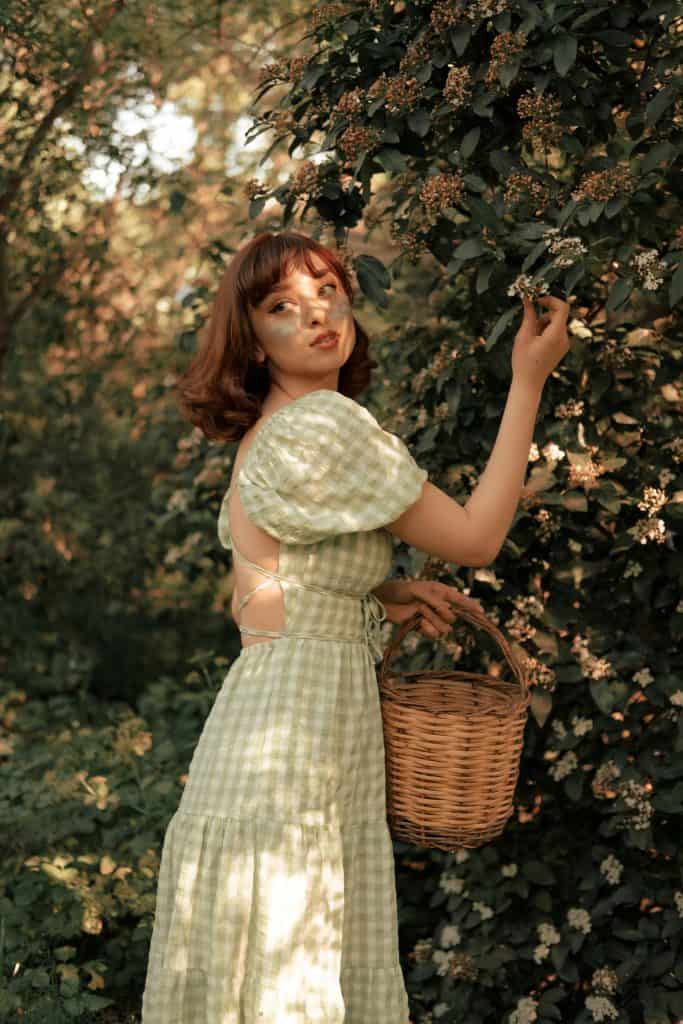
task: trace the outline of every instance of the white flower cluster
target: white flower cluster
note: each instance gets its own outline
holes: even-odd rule
[[[683,917],[683,891],[679,890],[674,891],[674,901],[676,908],[679,917]]]
[[[588,252],[587,248],[578,236],[572,236],[564,238],[560,237],[560,230],[556,228],[550,228],[543,234],[543,239],[548,242],[548,250],[557,256],[553,264],[558,267],[569,267]]]
[[[565,726],[560,719],[558,719],[551,722],[551,727],[555,734],[561,739],[565,738],[567,734],[567,731]]]
[[[683,690],[678,690],[669,696],[669,699],[671,703],[677,706],[683,706]]]
[[[600,864],[600,870],[610,885],[615,885],[619,884],[623,870],[623,865],[613,854],[609,854]]]
[[[534,948],[533,955],[534,962],[538,964],[545,960],[550,952],[550,947],[546,944],[541,943]]]
[[[512,861],[511,863],[501,866],[501,873],[504,877],[513,878],[517,876],[518,872],[518,865]]]
[[[550,766],[549,771],[550,776],[556,781],[559,781],[571,774],[578,766],[578,760],[576,754],[572,751],[567,751],[559,760]]]
[[[462,847],[462,848],[457,849],[454,855],[455,863],[460,864],[465,862],[470,859],[470,854],[467,848]]]
[[[632,680],[638,684],[643,689],[649,685],[655,679],[650,669],[646,666],[637,672],[632,676]]]
[[[582,718],[575,715],[571,718],[570,723],[572,726],[572,730],[577,737],[582,736],[590,732],[593,726],[593,720],[589,718]]]
[[[667,265],[659,256],[658,250],[655,247],[636,254],[632,257],[630,264],[640,276],[643,287],[647,290],[655,291],[660,287],[663,282],[662,274],[666,271]]]
[[[592,928],[589,912],[582,908],[575,907],[569,909],[566,916],[569,926],[588,935]]]
[[[477,910],[480,914],[483,921],[492,917],[494,913],[493,909],[488,905],[480,901],[474,901],[472,906],[474,910]]]
[[[616,1019],[619,1015],[617,1010],[613,1003],[605,996],[595,996],[593,995],[586,998],[585,1005],[595,1021],[603,1021],[607,1019]]]
[[[441,945],[446,948],[458,945],[461,940],[461,934],[459,928],[455,925],[447,925],[442,929],[441,936]]]
[[[631,817],[628,823],[628,827],[638,830],[643,830],[649,827],[651,817],[654,813],[654,808],[650,801],[650,789],[645,785],[632,779],[619,782],[616,788],[618,794],[624,802],[627,808],[635,812]]]
[[[561,940],[561,936],[555,925],[550,922],[542,922],[537,925],[537,933],[540,940],[545,944],[549,945],[558,944]]]
[[[537,927],[537,933],[541,942],[534,948],[534,962],[541,963],[549,954],[551,945],[559,943],[561,939],[559,932],[551,922],[542,922]]]
[[[435,1017],[439,1017],[448,1011],[449,1007],[447,1003],[441,1002],[434,1005],[432,1012]]]
[[[176,511],[185,512],[189,509],[191,496],[191,492],[185,489],[181,489],[173,492],[167,500],[166,507],[166,511]]]
[[[643,572],[643,568],[642,564],[634,560],[629,560],[623,572],[623,579],[634,577],[638,577]]]
[[[593,793],[597,797],[606,798],[605,790],[610,788],[609,783],[621,776],[621,771],[617,764],[611,759],[607,759],[596,771],[592,784]]]
[[[535,299],[549,291],[549,286],[547,281],[542,281],[532,284],[532,280],[530,276],[524,273],[517,276],[506,292],[509,297],[517,297],[528,296]]]
[[[443,872],[440,877],[439,886],[448,893],[462,894],[464,889],[465,884],[464,879],[458,877],[452,873],[448,872]]]
[[[449,950],[435,949],[432,955],[432,959],[437,966],[437,972],[440,976],[444,976],[449,973],[451,963],[455,955],[455,950]]]
[[[537,1019],[537,1001],[530,997],[523,997],[518,1000],[516,1008],[511,1014],[509,1020],[509,1024],[530,1024]]]
[[[560,461],[565,457],[566,451],[554,442],[552,441],[543,446],[542,453],[546,460],[554,464]]]
[[[596,992],[608,993],[612,994],[616,992],[618,981],[618,977],[615,971],[608,967],[602,967],[596,969],[593,973],[591,981],[592,988]]]

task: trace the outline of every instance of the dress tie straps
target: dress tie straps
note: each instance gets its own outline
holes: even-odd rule
[[[340,590],[334,590],[313,584],[307,584],[273,571],[268,570],[249,559],[237,549],[233,540],[232,545],[233,555],[250,565],[268,578],[243,597],[239,604],[240,611],[253,593],[277,580],[287,582],[297,587],[327,595],[360,601],[362,610],[364,641],[375,660],[382,658],[383,654],[381,639],[381,625],[386,619],[386,609],[377,596],[371,592],[362,593]],[[346,638],[341,636],[287,631],[282,632],[239,625],[238,629],[242,634],[276,638],[286,636],[293,638],[341,640],[357,641],[350,637]]]
[[[365,634],[368,646],[376,661],[383,656],[383,650],[381,642],[381,625],[386,619],[386,609],[374,593],[368,592],[362,597],[362,604]]]

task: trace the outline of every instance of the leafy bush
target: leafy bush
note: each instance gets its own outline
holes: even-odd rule
[[[370,0],[317,5],[303,54],[265,68],[259,100],[275,85],[286,86],[275,106],[258,115],[255,135],[271,128],[301,162],[288,181],[269,191],[252,182],[252,215],[273,195],[282,205],[282,220],[329,225],[356,272],[361,289],[393,322],[381,344],[385,425],[400,432],[433,481],[464,503],[493,448],[510,378],[509,333],[521,315],[520,294],[574,296],[571,353],[552,374],[544,390],[519,511],[504,547],[492,567],[465,570],[401,552],[400,567],[470,588],[528,661],[533,697],[514,815],[498,842],[448,855],[397,844],[402,945],[416,1021],[621,1021],[663,1024],[683,1017],[681,816],[683,812],[682,559],[677,542],[683,506],[680,438],[683,265],[680,170],[682,21],[676,4],[438,2]],[[442,651],[409,637],[413,665],[475,662],[479,641],[458,631]],[[371,233],[386,224],[399,252],[390,264],[352,250],[347,231],[362,221]],[[488,671],[504,671],[502,658],[485,653]]]
[[[11,691],[0,701],[1,753],[9,756],[0,766],[0,946],[3,978],[0,987],[0,1020],[22,1019],[29,1024],[55,1024],[92,1019],[106,1007],[139,1009],[152,926],[163,832],[179,801],[187,765],[220,683],[206,669],[207,662],[222,667],[226,659],[197,655],[197,665],[182,683],[165,676],[150,684],[139,700],[137,712],[124,703],[109,705],[90,700],[86,710],[69,695],[30,699],[20,690]]]

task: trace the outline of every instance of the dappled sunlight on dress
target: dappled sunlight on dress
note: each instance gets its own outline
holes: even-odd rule
[[[274,638],[245,647],[228,671],[195,748],[181,799],[164,838],[141,1024],[408,1024],[408,1002],[399,959],[393,846],[386,819],[384,750],[380,702],[374,662],[381,652],[378,631],[382,608],[370,591],[385,579],[391,569],[392,539],[384,527],[419,499],[427,473],[417,466],[401,439],[383,430],[364,407],[337,392],[325,390],[311,392],[275,412],[258,432],[235,479],[247,518],[280,542],[277,573],[263,573],[281,581],[286,625]],[[237,556],[229,531],[227,491],[217,524],[220,542]]]

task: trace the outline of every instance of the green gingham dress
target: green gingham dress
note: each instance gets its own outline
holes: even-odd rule
[[[409,1024],[409,1006],[399,958],[393,846],[386,817],[384,742],[375,660],[382,656],[379,627],[386,610],[371,591],[389,576],[393,550],[391,533],[382,528],[418,500],[428,473],[415,463],[401,438],[382,429],[367,409],[335,390],[312,391],[273,413],[258,431],[245,456],[236,483],[247,518],[280,541],[278,573],[261,572],[282,582],[286,627],[283,633],[241,627],[242,632],[275,637],[243,648],[226,675],[194,751],[179,806],[168,824],[162,850],[155,915],[142,1008],[142,1024]],[[228,489],[217,520],[220,543],[239,557],[231,542],[227,514]]]

